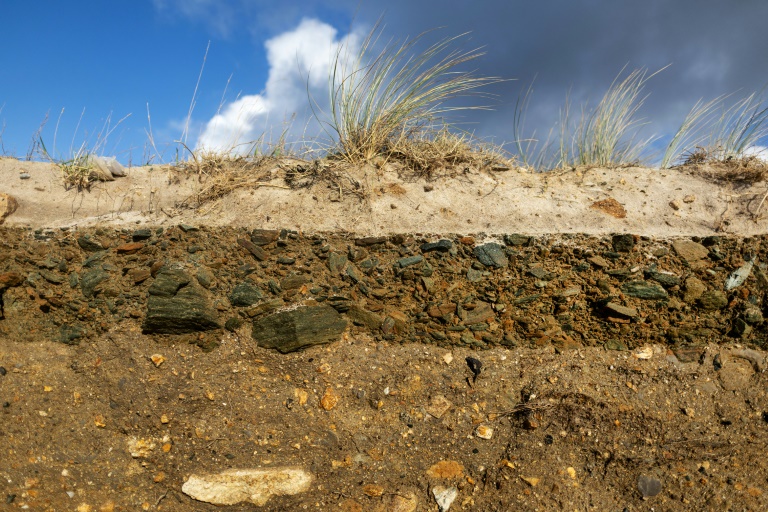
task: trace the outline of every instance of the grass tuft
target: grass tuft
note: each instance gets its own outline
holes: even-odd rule
[[[366,163],[431,130],[440,129],[446,125],[437,119],[445,113],[458,110],[487,108],[480,106],[447,106],[444,102],[455,97],[476,94],[479,88],[502,81],[494,77],[476,77],[472,73],[455,71],[457,67],[484,55],[477,50],[465,52],[453,49],[454,43],[464,35],[444,39],[420,51],[419,46],[426,33],[401,43],[390,41],[377,51],[381,33],[378,23],[366,37],[356,55],[350,55],[349,44],[341,45],[334,57],[329,75],[330,99],[330,118],[325,120],[314,102],[313,108],[319,121],[330,130],[336,146],[331,152],[353,164]]]

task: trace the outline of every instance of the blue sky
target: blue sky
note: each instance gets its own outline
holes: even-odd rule
[[[442,0],[371,2],[352,0],[278,2],[258,0],[189,0],[39,1],[3,0],[0,63],[0,123],[4,152],[25,158],[34,134],[48,114],[42,136],[49,151],[59,158],[67,158],[79,145],[93,146],[109,117],[112,125],[129,115],[109,136],[101,152],[138,165],[148,158],[172,160],[183,129],[206,49],[210,45],[186,139],[190,148],[208,142],[212,147],[234,137],[254,138],[265,131],[275,138],[295,112],[291,136],[298,137],[317,128],[307,125],[306,72],[311,68],[310,89],[322,104],[329,56],[346,35],[361,36],[383,15],[384,37],[405,38],[439,26],[438,37],[470,32],[463,47],[470,49],[483,45],[486,55],[471,66],[480,74],[518,80],[495,85],[490,91],[498,95],[494,111],[471,113],[460,119],[466,129],[499,142],[510,141],[515,102],[536,76],[527,124],[541,133],[554,123],[568,91],[574,104],[599,98],[622,67],[656,69],[671,63],[671,67],[652,79],[646,88],[650,95],[641,113],[651,124],[644,130],[663,136],[671,132],[698,98],[711,99],[724,93],[752,93],[767,84],[768,3],[761,0],[627,0],[473,1],[450,7]],[[157,152],[149,147],[147,104]]]

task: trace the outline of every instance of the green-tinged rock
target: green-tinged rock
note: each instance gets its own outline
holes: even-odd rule
[[[257,303],[263,299],[264,297],[262,290],[249,281],[245,281],[238,284],[229,295],[228,297],[232,305],[238,307],[243,307],[250,306]]]
[[[371,331],[378,331],[383,324],[384,318],[373,312],[368,311],[357,305],[351,305],[345,314],[354,324],[364,326]]]
[[[228,331],[233,332],[242,326],[244,322],[242,318],[238,317],[231,317],[226,321],[224,326]]]
[[[344,268],[348,262],[347,254],[343,254],[335,252],[330,252],[328,255],[327,264],[330,271],[335,274],[341,272]]]
[[[304,285],[310,282],[311,279],[309,275],[303,274],[292,274],[285,277],[280,281],[280,288],[283,290],[292,290],[300,288]]]
[[[109,274],[100,268],[98,268],[85,273],[80,281],[81,291],[86,298],[91,298],[96,294],[98,285],[109,278]]]
[[[694,276],[689,276],[685,281],[685,292],[683,296],[683,301],[689,304],[693,303],[705,292],[707,288],[705,284],[700,280]]]
[[[504,243],[509,246],[524,246],[529,244],[531,237],[519,234],[509,234],[504,236]]]
[[[681,284],[681,278],[675,275],[662,272],[654,271],[646,271],[644,274],[646,278],[657,282],[666,287],[670,287],[675,286]]]
[[[399,259],[395,264],[401,268],[405,268],[419,263],[425,259],[420,255],[416,255],[414,256],[406,257]]]
[[[160,271],[150,289],[147,304],[147,312],[142,327],[144,333],[176,334],[203,331],[220,328],[216,313],[209,300],[208,292],[183,271],[169,269]]]
[[[172,297],[176,295],[180,289],[188,285],[191,281],[191,277],[186,274],[183,270],[177,269],[171,269],[165,268],[157,274],[155,280],[149,288],[148,292],[151,296],[162,297]]]
[[[260,347],[273,348],[282,353],[289,353],[308,346],[327,343],[337,340],[346,328],[348,322],[331,306],[319,305],[321,306],[307,306],[280,312],[261,318],[253,323],[253,338]]]
[[[84,250],[88,252],[93,252],[100,251],[104,250],[104,246],[98,241],[93,239],[90,235],[85,235],[78,238],[77,241],[78,245]]]
[[[80,343],[81,339],[84,335],[84,331],[82,327],[73,325],[63,325],[60,329],[60,336],[59,341],[67,345],[76,345]]]
[[[244,311],[248,316],[252,318],[275,310],[286,305],[282,299],[274,299],[262,302]]]
[[[475,247],[474,254],[478,261],[487,267],[503,268],[508,266],[508,259],[504,247],[496,243],[489,243]]]
[[[633,281],[622,284],[621,290],[628,295],[634,297],[647,300],[659,300],[668,298],[668,293],[660,285],[643,281]]]
[[[724,292],[715,290],[703,293],[698,299],[698,303],[701,308],[708,310],[716,310],[724,308],[728,304],[728,300]]]
[[[623,351],[628,350],[628,347],[622,342],[618,340],[614,339],[609,339],[604,344],[604,348],[608,350]]]

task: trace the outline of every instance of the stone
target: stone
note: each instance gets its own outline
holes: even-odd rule
[[[443,239],[436,242],[421,244],[420,249],[423,253],[435,251],[442,252],[449,252],[453,247],[453,243],[449,240]]]
[[[237,307],[245,307],[253,305],[261,301],[264,297],[262,290],[249,281],[245,281],[237,284],[228,297],[231,304]]]
[[[73,325],[64,325],[60,327],[59,334],[59,341],[67,345],[75,345],[79,344],[81,339],[84,335],[84,331],[82,327]]]
[[[657,478],[651,476],[641,475],[638,477],[637,486],[639,491],[644,499],[658,495],[662,490],[662,485],[661,481]]]
[[[705,258],[709,255],[709,250],[701,244],[688,240],[679,240],[672,243],[673,249],[677,255],[685,259],[689,264]]]
[[[716,310],[724,308],[728,303],[728,299],[724,292],[717,290],[713,290],[704,293],[700,296],[697,302],[702,309],[709,310]]]
[[[143,333],[177,334],[203,331],[220,328],[216,312],[212,306],[208,297],[208,292],[183,271],[176,269],[163,269],[157,275],[153,283],[148,290],[147,311],[142,325]]]
[[[431,478],[450,479],[463,478],[465,469],[461,463],[451,460],[442,460],[432,465],[426,472],[426,475]]]
[[[480,262],[487,267],[503,268],[508,266],[508,259],[504,247],[496,243],[489,243],[475,247],[474,255]]]
[[[217,505],[234,505],[245,502],[260,506],[264,506],[272,496],[293,495],[307,491],[314,480],[314,475],[304,469],[292,467],[278,467],[267,469],[230,469],[219,473],[198,475],[193,473],[182,486],[182,492],[196,500]]]
[[[328,343],[337,340],[347,327],[347,321],[333,308],[326,305],[305,306],[290,310],[282,311],[260,318],[253,323],[253,338],[260,347],[273,348],[282,353],[289,353],[313,345]]]
[[[0,193],[0,226],[4,223],[5,219],[16,211],[18,207],[18,203],[14,197],[8,194],[4,193]]]
[[[130,280],[135,284],[139,284],[152,276],[148,269],[141,269],[135,268],[130,270],[127,274]]]
[[[437,485],[432,488],[432,492],[440,512],[447,512],[450,508],[452,504],[458,496],[458,490],[455,486],[447,487]]]
[[[355,239],[355,245],[358,246],[366,247],[370,246],[385,243],[388,237],[380,236],[378,237],[367,237],[359,238]]]
[[[668,293],[662,287],[657,284],[650,283],[643,281],[631,281],[626,283],[622,284],[621,289],[623,292],[630,296],[646,300],[659,300],[668,298]]]
[[[631,252],[635,244],[635,240],[633,234],[617,234],[612,236],[612,244],[614,251],[619,252],[624,252],[626,253]]]
[[[6,288],[15,287],[20,285],[25,281],[22,275],[16,272],[6,272],[4,273],[0,273],[0,292]]]
[[[666,287],[678,286],[681,282],[681,278],[673,274],[652,270],[643,272],[646,279],[654,280],[655,281]]]
[[[280,282],[280,288],[283,290],[292,290],[301,288],[304,285],[310,282],[310,276],[305,274],[290,274],[282,279]]]
[[[345,313],[348,318],[355,324],[364,326],[372,331],[378,331],[382,326],[384,319],[383,317],[373,312],[365,310],[365,309],[357,305],[352,305]]]
[[[618,314],[624,316],[632,318],[636,317],[638,313],[636,309],[611,302],[606,305],[606,309],[610,311]]]
[[[341,272],[345,267],[348,262],[348,259],[346,254],[339,253],[335,252],[331,252],[328,254],[327,265],[330,271],[335,274]]]
[[[152,231],[149,229],[137,229],[132,234],[132,240],[135,242],[147,240],[152,237]]]
[[[268,256],[267,252],[259,246],[248,240],[244,239],[238,239],[237,242],[240,246],[246,249],[256,260],[261,262],[267,260]]]
[[[140,242],[129,242],[131,243],[122,244],[116,247],[117,254],[121,254],[126,255],[134,254],[143,248],[144,248],[144,244]]]
[[[599,268],[605,268],[609,266],[610,264],[603,258],[601,256],[595,255],[596,256],[589,257],[587,260],[595,266]]]
[[[495,313],[492,307],[488,302],[478,301],[475,307],[471,310],[466,309],[463,307],[459,308],[458,314],[460,318],[465,325],[477,324],[483,322],[495,320]]]
[[[103,251],[104,247],[101,243],[94,239],[89,235],[83,235],[85,236],[78,237],[77,240],[78,245],[84,250],[88,252],[92,252]]]
[[[278,239],[280,232],[276,230],[255,229],[250,233],[250,238],[251,242],[257,246],[264,246],[274,242]]]
[[[705,284],[695,276],[689,276],[685,281],[685,292],[683,296],[683,301],[689,304],[693,303],[705,292],[707,288]]]
[[[531,240],[531,237],[519,234],[509,234],[504,236],[504,243],[509,246],[524,246],[529,244]]]
[[[401,268],[405,268],[410,266],[415,265],[423,261],[424,257],[421,255],[414,255],[416,256],[405,257],[397,260],[396,265]]]
[[[744,319],[748,324],[753,325],[759,325],[763,323],[764,319],[763,315],[760,309],[756,307],[748,307],[744,313]]]
[[[80,282],[81,291],[86,298],[90,298],[97,294],[99,290],[97,288],[101,283],[109,278],[109,274],[100,268],[97,268],[84,273]]]

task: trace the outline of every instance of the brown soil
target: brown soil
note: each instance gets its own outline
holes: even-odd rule
[[[237,240],[249,236],[244,228],[181,230],[177,223],[206,224],[197,214],[165,219],[162,234],[151,224],[152,238],[133,252],[124,250],[143,215],[119,220],[120,228],[76,229],[71,221],[33,223],[34,211],[56,213],[62,205],[44,207],[41,197],[17,188],[20,207],[5,224],[31,226],[0,231],[0,497],[8,510],[155,511],[221,510],[188,497],[180,489],[190,475],[236,468],[302,467],[316,477],[309,491],[271,498],[265,506],[233,505],[224,510],[437,510],[433,489],[455,486],[459,493],[449,510],[764,510],[768,508],[768,405],[766,367],[765,281],[759,265],[768,259],[768,241],[764,236],[685,240],[696,244],[687,258],[665,237],[692,233],[666,232],[664,238],[635,236],[632,248],[620,251],[609,236],[538,236],[518,246],[468,229],[430,230],[443,236],[395,235],[373,246],[356,246],[356,235],[296,233],[264,247],[268,258],[259,264]],[[251,335],[249,308],[232,306],[225,298],[246,275],[263,289],[298,270],[312,278],[304,289],[267,291],[290,305],[300,302],[344,300],[403,324],[391,331],[352,320],[338,341],[287,354],[260,347]],[[221,321],[239,317],[225,329],[169,336],[141,332],[152,277],[136,283],[134,270],[150,270],[157,261],[211,271],[210,293]],[[89,255],[76,240],[86,233],[107,248],[101,265],[111,277],[86,298],[71,274],[83,275]],[[451,302],[470,311],[482,302],[494,306],[485,326],[462,326],[463,319],[429,317],[428,310]],[[357,269],[363,268],[358,249],[381,262],[360,281],[329,271],[325,252],[347,253]],[[635,225],[589,208],[605,194],[584,195],[568,184],[579,209],[603,219],[582,231],[625,231]],[[683,221],[712,236],[719,209],[702,222],[694,209],[723,190],[712,184],[711,195],[698,188],[694,204],[683,203]],[[660,291],[647,270],[680,279],[662,284],[666,299],[636,298],[625,284],[640,280]],[[474,247],[495,240],[505,250],[509,266],[486,267],[477,262]],[[764,233],[745,203],[729,212],[730,226],[744,227],[743,236]],[[423,267],[396,270],[397,260],[421,253],[434,270],[427,288]],[[403,207],[424,184],[397,182],[406,194],[383,194],[384,201]],[[725,290],[726,279],[755,256],[755,269],[740,286]],[[453,241],[457,253],[421,252],[421,244],[443,238]],[[620,199],[632,223],[643,201]],[[669,197],[689,191],[672,189],[650,208],[666,209]],[[610,179],[614,195],[624,194],[623,175]],[[360,283],[388,290],[378,296],[363,293]],[[466,357],[483,363],[476,380]],[[80,337],[64,337],[69,326],[82,328]],[[97,207],[76,223],[92,224]],[[532,232],[502,227],[489,232]],[[280,257],[295,258],[295,263],[277,263]],[[573,179],[553,176],[548,183]],[[359,236],[379,231],[362,228]]]

